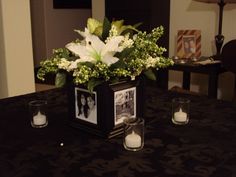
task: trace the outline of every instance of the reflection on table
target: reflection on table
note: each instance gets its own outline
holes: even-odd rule
[[[133,152],[125,150],[122,144],[122,136],[107,140],[83,132],[68,126],[67,101],[65,90],[58,89],[10,98],[0,100],[0,177],[7,177],[15,176],[19,177],[41,177],[45,176],[56,177],[78,177],[76,176],[89,177],[99,176],[108,177],[133,177],[137,176],[186,177],[232,177],[236,176],[236,135],[235,131],[236,127],[236,106],[228,102],[219,101],[205,97],[181,95],[176,93],[163,91],[150,87],[146,87],[145,95],[146,99],[144,116],[146,121],[145,130],[145,142],[144,147],[141,151]],[[49,111],[49,123],[47,127],[40,129],[32,128],[28,119],[28,109],[27,102],[37,98],[48,99]],[[171,123],[171,99],[182,96],[190,99],[190,119],[188,124],[182,126]]]

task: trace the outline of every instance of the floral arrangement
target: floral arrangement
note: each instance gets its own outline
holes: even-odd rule
[[[110,22],[106,17],[103,22],[101,22],[90,17],[87,22],[87,26],[84,31],[79,30],[75,30],[83,39],[78,39],[66,45],[64,48],[54,49],[52,57],[45,60],[40,63],[41,67],[38,71],[37,76],[40,80],[45,80],[45,76],[49,73],[56,73],[56,80],[55,82],[57,86],[63,86],[66,82],[67,75],[72,76],[73,81],[76,85],[81,84],[85,85],[91,91],[98,85],[104,82],[109,82],[113,83],[119,81],[120,79],[127,78],[133,80],[142,74],[155,81],[156,77],[153,70],[166,67],[174,63],[171,59],[163,57],[163,53],[167,51],[165,48],[158,46],[157,41],[163,34],[164,30],[162,26],[155,28],[149,33],[140,31],[136,28],[141,24],[137,24],[133,26],[129,25],[124,25],[124,20],[114,21]]]

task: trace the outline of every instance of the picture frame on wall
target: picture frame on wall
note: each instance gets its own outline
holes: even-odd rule
[[[201,55],[201,31],[199,30],[178,30],[177,39],[177,54],[178,58],[189,59],[195,58],[199,58]]]

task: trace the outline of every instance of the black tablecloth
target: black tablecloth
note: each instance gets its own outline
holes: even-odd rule
[[[235,140],[236,136],[235,130],[236,126],[236,106],[231,103],[197,96],[182,95],[172,92],[166,92],[148,86],[145,91],[146,95],[146,100],[144,112],[144,116],[146,121],[145,130],[145,144],[143,150],[136,152],[131,152],[124,149],[122,143],[122,136],[111,139],[104,139],[81,131],[73,128],[68,125],[67,103],[67,97],[64,89],[58,89],[10,98],[0,100],[0,177],[79,177],[91,177],[95,176],[110,177],[133,177],[137,176],[158,177],[236,177],[236,144]],[[40,129],[32,128],[28,117],[28,102],[36,98],[47,99],[49,107],[48,117],[50,122],[47,127]],[[190,98],[191,102],[190,113],[190,122],[185,126],[174,125],[171,121],[171,99],[180,96]]]

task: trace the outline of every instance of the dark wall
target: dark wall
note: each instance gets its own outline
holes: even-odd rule
[[[170,0],[146,0],[140,1],[142,0],[106,0],[105,3],[106,8],[105,9],[105,13],[109,20],[115,19],[117,20],[124,19],[126,23],[126,24],[130,24],[132,25],[140,22],[144,23],[140,26],[139,30],[144,30],[148,32],[153,28],[161,25],[164,27],[165,31],[165,35],[159,40],[158,44],[159,44],[167,49],[168,49],[169,45],[169,29],[170,7]],[[167,52],[166,55],[168,55]]]
[[[105,9],[105,13],[109,20],[115,19],[117,20],[124,19],[126,23],[132,25],[141,22],[143,22],[142,26],[138,29],[149,32],[155,27],[162,25],[165,28],[164,35],[159,39],[158,44],[163,47],[169,50],[169,34],[170,4],[170,0],[114,0],[106,0],[105,3],[106,8]],[[168,89],[168,70],[158,70],[156,74],[157,76],[157,80],[155,83],[159,87],[164,89]],[[168,57],[168,51],[163,55]],[[154,82],[149,81],[151,85]]]
[[[91,0],[53,0],[53,6],[54,8],[65,9],[72,9],[89,8],[90,10],[91,6]]]

